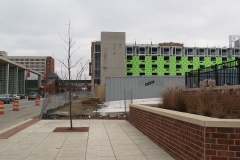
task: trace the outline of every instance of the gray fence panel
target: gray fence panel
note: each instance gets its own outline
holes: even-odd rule
[[[107,102],[109,101],[124,100],[124,87],[127,93],[128,92],[132,92],[132,97],[126,97],[126,99],[132,99],[130,98],[136,99],[151,98],[155,98],[160,97],[161,94],[166,87],[171,84],[175,84],[177,83],[181,84],[185,87],[185,76],[130,76],[126,77],[107,77],[105,83],[105,101]]]

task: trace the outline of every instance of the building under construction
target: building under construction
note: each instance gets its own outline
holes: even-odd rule
[[[171,42],[167,43],[149,44],[126,44],[126,39],[125,32],[101,32],[101,41],[92,42],[91,51],[91,59],[89,75],[92,76],[92,85],[96,84],[105,85],[105,77],[124,76],[135,76],[168,75],[173,75],[184,76],[186,72],[200,68],[208,67],[212,65],[218,64],[235,60],[236,57],[240,57],[240,49],[238,43],[240,36],[229,36],[229,47],[217,48],[219,47],[188,47],[181,43],[175,43]]]

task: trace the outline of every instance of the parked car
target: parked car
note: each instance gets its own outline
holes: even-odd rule
[[[14,98],[12,94],[0,94],[0,101],[3,101],[5,103],[9,103],[14,101]]]
[[[30,92],[28,96],[28,100],[32,100],[37,98],[38,96],[40,98],[37,92]]]
[[[20,100],[20,96],[16,94],[13,94],[14,99],[16,100]]]
[[[25,95],[23,94],[18,94],[19,97],[20,95],[20,99],[25,99]]]

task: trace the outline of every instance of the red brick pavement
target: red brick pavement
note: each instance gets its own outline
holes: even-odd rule
[[[32,120],[31,120],[14,128],[11,129],[1,134],[0,135],[0,139],[7,139],[12,136],[28,127],[38,122],[40,120],[34,119]]]

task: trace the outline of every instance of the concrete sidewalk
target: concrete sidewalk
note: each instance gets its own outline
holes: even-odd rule
[[[89,132],[52,132],[57,127],[70,127],[70,120],[42,120],[19,132],[7,139],[0,139],[0,159],[3,160],[73,160],[172,160],[174,159],[154,143],[128,122],[124,120],[73,120],[73,127],[89,127]]]

